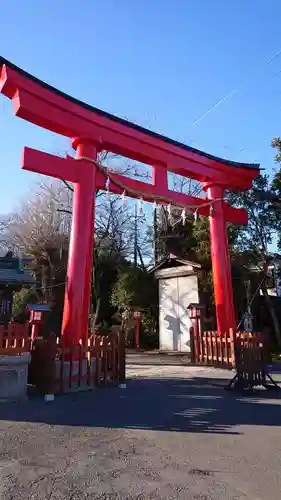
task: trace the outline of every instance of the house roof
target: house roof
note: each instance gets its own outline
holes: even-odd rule
[[[16,270],[10,269],[0,269],[0,284],[35,284],[35,280],[31,274],[27,272],[17,272]]]
[[[264,263],[263,261],[259,261],[261,262],[253,263],[251,262],[247,264],[242,264],[242,267],[247,270],[255,272],[255,271],[259,272],[262,270]],[[277,254],[269,253],[267,257],[267,265],[268,263],[270,267],[271,266],[275,263],[273,262],[280,263],[281,261],[281,255],[279,254]],[[241,253],[241,257],[243,257],[243,253]]]
[[[35,280],[31,273],[30,273],[23,268],[23,264],[21,260],[13,257],[11,258],[2,257],[0,260],[0,284],[10,285],[17,284],[35,284]]]
[[[201,264],[189,260],[184,258],[178,257],[172,254],[169,254],[164,258],[156,265],[152,267],[148,272],[153,273],[165,267],[169,268],[176,264],[180,266],[191,266],[194,268],[200,269],[201,268]]]

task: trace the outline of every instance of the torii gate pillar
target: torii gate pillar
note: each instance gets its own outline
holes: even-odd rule
[[[214,292],[216,307],[217,329],[219,333],[226,333],[231,329],[236,330],[236,324],[231,273],[227,234],[227,229],[223,205],[224,190],[221,186],[210,183],[204,183],[203,187],[207,192],[209,200],[216,200],[212,205],[212,210],[209,219],[211,250],[212,269]]]
[[[90,300],[90,295],[92,264],[92,259],[94,239],[94,216],[96,185],[96,166],[89,161],[81,161],[79,164],[80,169],[79,178],[79,182],[74,183],[73,213],[69,249],[68,265],[62,328],[62,335],[65,341],[66,345],[77,344],[80,339],[81,332],[83,332],[83,343],[87,340],[88,324],[88,311]],[[72,143],[73,147],[76,151],[76,157],[96,160],[97,154],[97,147],[95,143],[89,140],[75,138]]]

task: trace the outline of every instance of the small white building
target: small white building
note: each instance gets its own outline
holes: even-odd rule
[[[187,308],[190,303],[199,303],[198,280],[198,271],[201,267],[199,264],[180,258],[170,255],[163,260],[151,270],[159,282],[159,347],[161,351],[191,352],[190,337],[190,328],[192,325],[188,313]]]

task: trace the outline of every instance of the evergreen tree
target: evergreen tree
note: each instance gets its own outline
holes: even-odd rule
[[[276,338],[279,347],[281,347],[281,336],[279,320],[272,300],[268,293],[267,285],[267,281],[269,270],[269,266],[272,262],[272,253],[270,249],[278,232],[279,221],[277,211],[277,197],[274,191],[274,183],[268,174],[260,175],[254,180],[253,186],[250,190],[243,192],[233,192],[229,194],[229,200],[234,206],[238,206],[246,209],[248,213],[248,225],[238,227],[236,233],[236,239],[234,248],[238,262],[240,260],[240,266],[245,269],[254,266],[259,270],[258,274],[258,278],[268,311],[270,315]]]

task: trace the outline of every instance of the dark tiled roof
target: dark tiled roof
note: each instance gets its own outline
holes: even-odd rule
[[[22,272],[18,272],[17,270],[13,269],[0,269],[0,284],[35,284],[35,280],[31,274],[26,271]]]
[[[0,284],[32,284],[36,282],[33,276],[28,270],[24,269],[24,260],[20,259],[16,257],[10,256],[8,254],[4,257],[0,257]]]
[[[200,269],[201,267],[200,263],[193,262],[187,259],[177,257],[173,255],[169,255],[164,258],[156,265],[151,268],[150,267],[149,273],[152,273],[164,267],[172,267],[173,264],[186,265],[192,266],[194,268]]]

